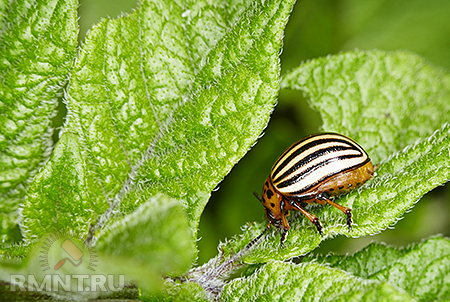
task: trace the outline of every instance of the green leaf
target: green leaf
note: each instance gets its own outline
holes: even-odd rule
[[[413,297],[419,301],[439,301],[450,299],[450,283],[449,279],[450,271],[450,239],[440,237],[429,239],[419,244],[417,244],[405,249],[398,249],[381,244],[375,243],[368,246],[362,250],[350,256],[331,255],[317,258],[320,262],[346,271],[356,276],[388,283],[399,288],[403,289]],[[312,259],[316,258],[314,255],[304,259]]]
[[[320,299],[322,301],[379,301],[392,301],[396,299],[404,301],[444,301],[450,299],[450,283],[448,278],[450,271],[450,239],[437,237],[406,248],[399,249],[376,243],[371,244],[353,255],[334,255],[320,256],[311,254],[302,259],[303,263],[297,264],[274,261],[269,261],[267,265],[262,266],[248,276],[232,280],[225,288],[221,300],[234,300],[238,297],[245,300],[263,299],[268,300],[295,300],[307,301]]]
[[[10,260],[15,261],[17,260],[19,262],[26,257],[26,256],[30,251],[31,246],[29,245],[17,244],[3,243],[1,244],[0,245],[0,260],[5,260],[9,261]]]
[[[52,117],[56,114],[57,98],[61,93],[74,59],[77,44],[76,1],[41,0],[13,1],[5,2],[0,5],[0,143],[0,214],[1,227],[0,232],[1,241],[11,240],[12,230],[18,222],[19,218],[17,210],[24,198],[28,187],[33,177],[50,154],[52,143]]]
[[[187,217],[180,203],[176,200],[163,195],[157,195],[139,207],[136,211],[102,230],[96,246],[103,260],[99,264],[99,270],[103,272],[111,271],[120,274],[125,274],[126,278],[139,282],[143,288],[154,290],[161,284],[161,275],[179,275],[187,271],[193,260],[195,253],[194,237],[190,231]]]
[[[79,137],[75,134],[66,131],[61,137],[48,162],[42,170],[38,173],[30,187],[28,193],[22,213],[23,218],[22,229],[24,236],[33,240],[40,238],[49,232],[53,232],[65,229],[69,224],[80,234],[86,233],[90,227],[84,222],[94,215],[90,209],[93,206],[88,201],[86,189],[86,177],[85,163],[83,159],[78,141]]]
[[[198,284],[193,282],[183,281],[185,282],[177,282],[166,280],[164,286],[164,290],[159,293],[152,293],[145,291],[141,290],[140,299],[145,302],[154,301],[160,302],[171,301],[202,302],[211,301],[206,298],[205,290]]]
[[[235,279],[226,286],[220,300],[227,301],[240,301],[244,300],[249,301],[261,300],[266,301],[318,301],[415,301],[413,298],[401,290],[385,282],[363,280],[340,270],[331,268],[320,264],[312,263],[298,264],[275,261],[269,261],[250,276]]]
[[[323,119],[323,131],[333,131],[347,135],[362,145],[368,153],[374,163],[378,163],[393,153],[413,143],[420,137],[427,137],[444,124],[450,121],[450,75],[443,70],[427,63],[421,58],[411,53],[399,52],[390,53],[379,51],[355,51],[313,60],[298,67],[284,77],[281,84],[282,88],[299,90],[305,93],[312,107],[318,111]]]
[[[397,260],[403,256],[407,249],[398,249],[390,247],[383,243],[374,242],[352,255],[336,255],[332,254],[324,256],[316,255],[314,252],[306,256],[304,262],[311,261],[317,261],[323,264],[327,264],[334,267],[344,270],[356,276],[367,279],[387,267],[389,267],[394,264]]]
[[[5,249],[2,254],[0,279],[8,282],[23,277],[26,282],[31,274],[37,280],[37,284],[48,284],[43,281],[50,276],[55,280],[56,276],[60,276],[64,281],[67,276],[72,279],[69,290],[62,288],[56,284],[50,284],[39,290],[52,295],[56,294],[72,298],[92,298],[101,293],[106,293],[101,286],[97,288],[98,293],[91,287],[96,278],[100,277],[115,280],[114,287],[119,286],[121,278],[126,282],[139,282],[140,286],[149,292],[155,293],[162,288],[163,282],[162,276],[183,274],[191,265],[195,254],[194,239],[189,229],[188,219],[180,202],[163,195],[159,195],[151,198],[132,213],[103,229],[96,247],[86,247],[80,239],[80,234],[73,233],[69,230],[52,233],[41,237],[45,239],[31,246],[15,246]],[[62,242],[68,238],[76,248],[71,248],[80,251],[80,258],[75,257],[64,248]],[[80,290],[78,283],[73,276],[84,275],[83,288],[90,287],[87,291]],[[72,266],[68,261],[59,268],[55,267],[63,259],[67,259],[67,253],[72,257]],[[110,293],[115,290],[109,282],[105,287]],[[33,286],[29,281],[20,286]],[[26,252],[28,258],[21,256]],[[17,291],[21,288],[18,284]]]
[[[290,220],[291,229],[288,236],[285,249],[280,248],[278,230],[269,231],[266,240],[245,257],[245,261],[252,263],[266,262],[270,259],[284,260],[307,253],[317,247],[321,241],[337,235],[356,237],[377,233],[396,223],[423,195],[434,188],[447,182],[450,178],[449,162],[450,146],[449,126],[445,122],[448,117],[446,113],[450,111],[450,76],[441,70],[426,64],[423,60],[412,55],[400,53],[382,53],[377,51],[366,53],[358,52],[338,55],[326,59],[322,58],[306,63],[283,80],[283,87],[289,86],[298,89],[302,89],[312,96],[311,102],[320,112],[324,120],[324,130],[344,133],[357,140],[368,152],[375,163],[380,163],[374,178],[358,189],[338,199],[337,202],[352,208],[354,224],[351,232],[346,228],[344,214],[329,206],[312,207],[309,211],[320,219],[324,227],[324,236],[320,236],[313,225],[299,213],[292,213]],[[232,246],[221,245],[227,254],[232,251],[236,253],[261,232],[268,223],[264,222],[247,226],[246,231]],[[427,136],[443,123],[442,128],[427,138],[417,139],[422,135]],[[348,58],[348,64],[343,61]],[[386,157],[389,152],[394,153]]]
[[[283,30],[294,1],[279,1],[210,5],[180,2],[143,1],[134,13],[118,19],[105,19],[90,31],[73,72],[67,97],[70,113],[70,119],[65,131],[76,133],[79,139],[69,144],[79,147],[84,170],[77,178],[85,180],[78,187],[85,185],[83,199],[84,210],[62,208],[55,211],[41,211],[39,219],[35,216],[23,221],[28,240],[58,226],[58,217],[74,214],[79,220],[67,223],[66,227],[77,229],[80,225],[93,226],[87,236],[89,242],[113,216],[130,214],[150,197],[160,192],[184,201],[192,230],[196,233],[199,218],[211,191],[255,142],[269,119],[279,88],[279,55]],[[39,208],[51,208],[56,200],[44,193],[43,187],[49,174],[36,179],[34,194],[23,210],[28,213],[37,210],[33,200],[41,199]],[[61,166],[56,159],[49,162],[48,170],[54,175],[65,175],[60,168],[76,168],[77,156],[64,156],[68,161]],[[71,194],[75,190],[65,185],[60,190]],[[75,181],[75,171],[67,172]],[[76,137],[64,139],[63,144]],[[68,148],[61,146],[61,152]]]

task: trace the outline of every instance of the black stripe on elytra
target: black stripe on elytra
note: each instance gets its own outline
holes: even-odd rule
[[[340,142],[352,147],[349,148],[357,150],[361,152],[361,151],[348,141],[343,139],[331,138],[327,138],[325,139],[317,139],[310,142],[299,148],[284,160],[283,161],[279,167],[274,171],[272,171],[272,175],[276,175],[290,162],[296,157],[310,148],[323,144],[325,144],[331,142]],[[283,159],[284,155],[297,146],[303,142],[303,141],[308,138],[305,138],[292,146],[282,154],[276,162],[275,161],[274,167]]]
[[[346,155],[334,158],[333,158],[319,163],[309,168],[303,173],[296,175],[289,179],[275,186],[278,188],[282,188],[287,187],[294,184],[300,180],[308,176],[308,175],[324,166],[325,166],[334,161],[338,160],[338,161],[357,157],[361,157],[358,155]],[[345,168],[341,170],[336,171],[327,175],[321,179],[313,183],[298,191],[294,192],[289,192],[289,194],[296,194],[304,192],[308,190],[319,183],[324,181],[337,174],[358,168],[370,161],[367,157],[366,160],[361,163],[351,166]]]
[[[288,176],[305,165],[314,160],[322,156],[330,153],[348,150],[356,150],[359,154],[356,156],[361,156],[363,155],[360,150],[356,149],[352,146],[333,146],[320,149],[312,153],[298,161],[294,164],[286,171],[280,175],[273,173],[274,181],[275,183]],[[284,167],[288,166],[291,162],[283,162],[282,165]],[[276,170],[279,172],[282,170],[278,169]]]

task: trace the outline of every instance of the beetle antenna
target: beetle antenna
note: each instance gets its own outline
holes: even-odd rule
[[[268,224],[268,225],[262,233],[255,238],[248,244],[246,246],[244,249],[244,252],[248,251],[251,247],[257,243],[270,227],[271,225],[271,223]]]
[[[262,202],[262,198],[261,197],[257,192],[253,192],[254,196],[261,202]]]

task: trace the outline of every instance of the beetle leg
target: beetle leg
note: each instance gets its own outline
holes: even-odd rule
[[[317,193],[316,199],[324,201],[328,203],[332,206],[338,209],[344,213],[347,217],[347,224],[350,232],[352,230],[351,226],[353,222],[352,219],[352,209],[338,204],[333,201],[326,196],[326,193],[319,193],[318,195]]]
[[[309,219],[316,227],[320,235],[323,235],[322,230],[323,228],[319,220],[315,215],[311,214],[305,210],[294,200],[290,200],[289,203],[292,207],[299,211]]]
[[[285,248],[284,242],[286,239],[289,229],[284,229],[281,237],[280,244],[282,248]]]
[[[283,232],[281,238],[281,247],[285,247],[284,244],[285,239],[286,241],[286,237],[290,228],[290,227],[286,218],[289,214],[289,212],[287,211],[285,211],[285,202],[282,200],[280,203],[281,217],[283,229]],[[286,212],[288,213],[285,213]]]

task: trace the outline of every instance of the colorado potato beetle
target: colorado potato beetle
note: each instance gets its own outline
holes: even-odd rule
[[[352,213],[350,208],[342,206],[334,202],[331,198],[345,193],[360,186],[373,176],[374,168],[369,157],[363,148],[353,140],[343,135],[335,133],[321,133],[308,136],[290,146],[278,159],[273,166],[263,186],[262,197],[255,193],[256,197],[262,202],[269,224],[266,230],[272,225],[283,230],[281,241],[282,247],[290,227],[286,218],[291,210],[298,210],[308,218],[316,227],[319,233],[322,234],[322,226],[318,218],[305,210],[304,205],[315,201],[323,205],[327,203],[343,212],[347,217],[347,224],[350,231],[352,223]]]

